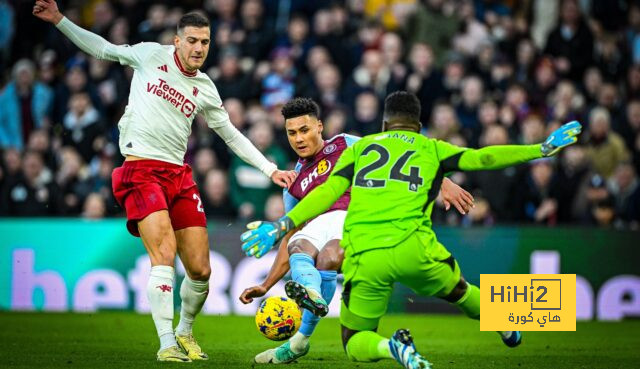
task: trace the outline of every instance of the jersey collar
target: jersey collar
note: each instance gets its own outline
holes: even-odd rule
[[[177,55],[177,51],[174,51],[173,56],[175,62],[182,74],[188,77],[195,77],[197,74],[197,70],[192,72],[187,71],[183,66]]]

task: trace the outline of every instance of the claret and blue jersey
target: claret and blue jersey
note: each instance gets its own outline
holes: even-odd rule
[[[326,181],[343,151],[348,147],[352,145],[360,139],[360,137],[346,134],[340,134],[324,141],[323,149],[311,158],[307,159],[300,158],[296,164],[295,170],[298,174],[296,179],[289,189],[283,190],[283,196],[286,212],[290,211],[303,198],[315,188]],[[347,210],[350,199],[350,190],[348,190],[326,211],[343,210]]]

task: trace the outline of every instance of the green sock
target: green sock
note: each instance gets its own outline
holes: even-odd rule
[[[389,340],[372,331],[360,331],[351,337],[347,343],[346,349],[348,358],[353,361],[375,361],[387,358],[392,358],[388,345]]]
[[[480,292],[478,287],[474,285],[467,283],[467,289],[465,293],[455,304],[470,318],[478,320],[480,317]]]

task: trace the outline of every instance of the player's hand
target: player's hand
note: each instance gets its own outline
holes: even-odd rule
[[[298,174],[294,171],[287,171],[275,170],[271,176],[272,181],[276,184],[284,188],[289,188],[293,184]]]
[[[242,303],[244,304],[248,304],[252,302],[254,298],[256,298],[264,296],[267,292],[268,291],[266,287],[259,285],[251,287],[245,289],[241,294],[239,298]]]
[[[561,149],[574,143],[577,142],[577,136],[581,133],[582,127],[578,121],[572,121],[563,125],[554,131],[545,141],[541,146],[541,151],[543,156],[546,157],[554,155]]]
[[[285,216],[275,222],[255,221],[248,224],[247,227],[248,230],[241,235],[242,247],[243,252],[248,256],[255,256],[256,258],[260,258],[273,248],[274,245],[286,235],[288,231],[294,228],[294,224],[289,217]]]
[[[441,186],[441,190],[440,190],[443,202],[445,206],[445,210],[449,210],[452,204],[463,215],[468,213],[471,208],[475,206],[473,196],[468,192],[446,177]]]
[[[54,25],[57,24],[62,20],[63,16],[60,12],[56,3],[55,0],[36,0],[35,4],[33,8],[32,14],[41,19],[47,22],[53,23]]]

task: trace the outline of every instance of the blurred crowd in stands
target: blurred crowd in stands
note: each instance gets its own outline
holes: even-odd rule
[[[586,127],[578,143],[555,157],[497,171],[457,173],[450,178],[474,194],[477,206],[465,217],[437,205],[433,216],[436,224],[486,225],[515,223],[548,225],[577,224],[639,229],[640,211],[640,2],[619,0],[345,0],[196,0],[174,1],[113,0],[57,1],[66,17],[118,45],[145,42],[173,43],[176,23],[183,13],[198,9],[212,21],[212,41],[209,56],[202,69],[215,82],[233,124],[281,168],[292,168],[297,158],[289,146],[280,107],[295,96],[311,97],[321,105],[325,138],[341,133],[365,135],[380,131],[382,103],[388,93],[401,89],[415,92],[422,103],[423,134],[462,146],[478,148],[490,145],[538,143],[562,123],[577,119]],[[0,1],[0,216],[82,216],[90,219],[123,215],[111,193],[111,171],[123,161],[118,148],[118,121],[126,105],[132,70],[119,64],[94,59],[82,53],[54,27],[31,16],[33,1]],[[208,218],[229,221],[263,218],[276,219],[284,212],[280,190],[258,171],[233,155],[199,116],[194,122],[185,161],[193,167]]]

